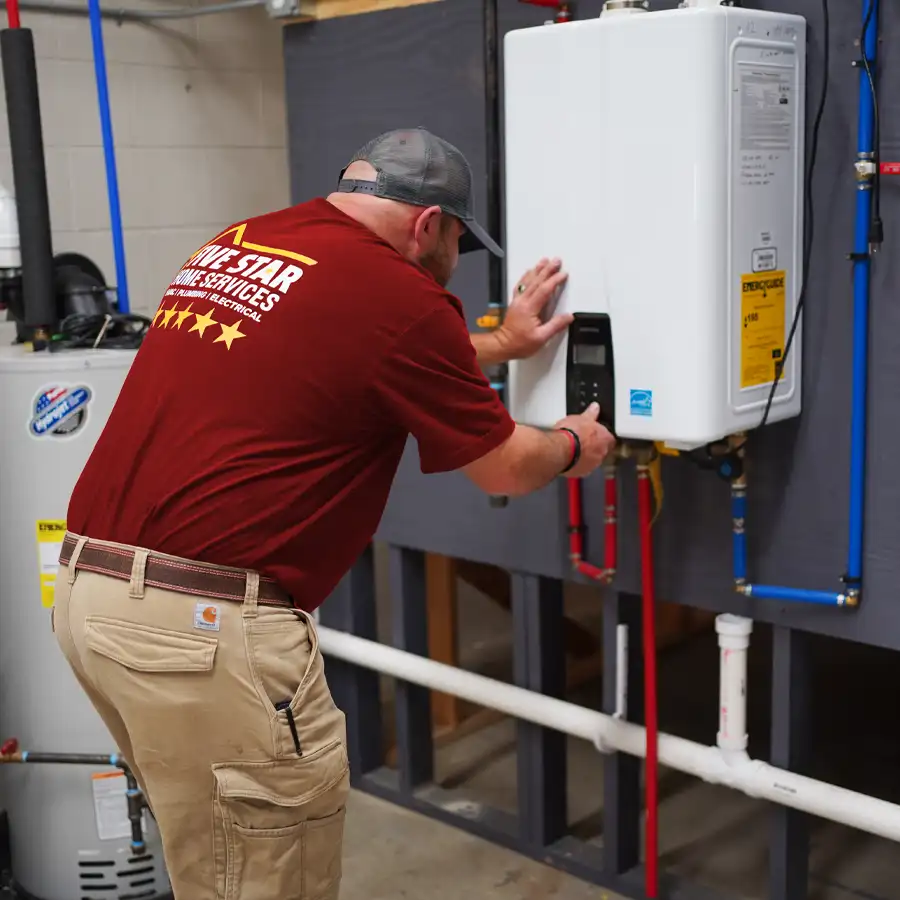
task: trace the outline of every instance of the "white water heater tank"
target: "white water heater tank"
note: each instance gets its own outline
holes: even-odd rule
[[[545,427],[599,399],[603,417],[621,438],[659,440],[681,448],[693,448],[759,425],[795,314],[802,278],[806,26],[802,17],[708,5],[660,12],[604,12],[599,18],[517,30],[505,38],[505,170],[507,275],[510,286],[541,257],[560,257],[570,277],[556,308],[577,315],[570,329],[532,358],[510,364],[508,390],[510,412],[518,422]],[[769,422],[796,416],[801,410],[801,335],[798,327],[769,415]]]
[[[27,353],[22,347],[1,347],[0,352],[0,421],[4,422],[0,450],[0,741],[16,737],[23,751],[115,754],[118,748],[73,675],[52,633],[50,617],[59,548],[64,532],[69,497],[114,404],[135,355],[134,351],[96,350]],[[117,768],[27,763],[0,765],[0,807],[8,813],[12,876],[20,887],[39,900],[152,898],[169,891],[159,836],[149,815],[144,815],[146,851],[137,857],[131,851],[124,778]]]

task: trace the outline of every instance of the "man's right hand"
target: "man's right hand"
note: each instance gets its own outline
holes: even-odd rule
[[[603,464],[615,447],[616,439],[606,428],[597,421],[601,409],[597,403],[592,403],[582,414],[568,416],[557,422],[555,428],[566,428],[576,433],[580,441],[581,453],[577,464],[564,475],[567,477],[585,477]]]

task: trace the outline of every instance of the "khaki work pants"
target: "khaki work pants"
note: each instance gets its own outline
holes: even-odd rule
[[[195,615],[202,615],[204,599],[184,593],[145,586],[139,559],[130,581],[61,565],[53,614],[57,642],[139,782],[159,827],[168,871],[176,900],[336,900],[339,894],[344,816],[349,784],[344,715],[335,706],[326,682],[313,619],[300,611],[257,604],[258,576],[248,572],[245,602],[218,601],[218,630],[195,626]],[[299,754],[286,712],[274,707],[289,700],[300,745]]]

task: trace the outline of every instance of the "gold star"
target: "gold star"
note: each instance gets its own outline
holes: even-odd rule
[[[177,319],[174,324],[174,327],[180,329],[185,319],[191,315],[190,309],[191,311],[192,304],[189,304],[187,308],[178,311],[178,315]]]
[[[153,319],[152,325],[155,326],[159,318],[165,311],[161,304]]]
[[[206,329],[211,325],[219,324],[212,318],[213,308],[206,315],[195,314],[195,323],[192,327],[189,332],[198,331],[200,332],[200,337],[202,338]]]
[[[238,330],[242,320],[239,320],[230,326],[226,326],[219,323],[221,328],[221,333],[219,337],[215,339],[214,343],[222,341],[226,343],[229,350],[234,339],[247,336]]]
[[[178,310],[177,311],[177,305],[171,308],[164,311],[163,322],[162,320],[161,327],[166,328],[169,322]]]

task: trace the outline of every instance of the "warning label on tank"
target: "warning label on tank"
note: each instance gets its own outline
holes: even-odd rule
[[[59,558],[66,531],[66,522],[62,520],[38,520],[36,524],[41,601],[43,607],[50,608],[54,605],[55,595],[55,584],[59,566]]]
[[[124,773],[118,772],[92,774],[92,786],[95,814],[95,819],[98,836],[101,841],[120,840],[131,837],[131,824],[128,817],[127,794],[127,785]]]
[[[772,383],[783,357],[785,340],[786,273],[782,271],[742,275],[741,312],[741,327],[740,382],[742,390]]]

